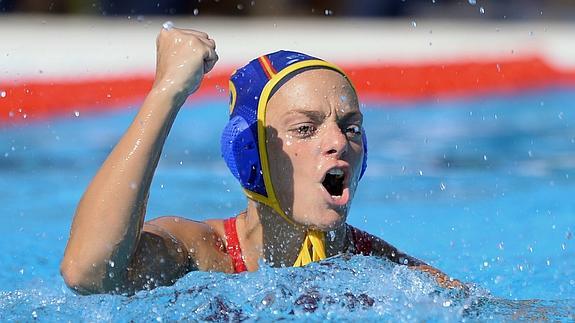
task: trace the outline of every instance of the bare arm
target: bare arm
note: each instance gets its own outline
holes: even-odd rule
[[[413,269],[419,270],[428,273],[434,277],[440,286],[447,288],[467,288],[460,281],[449,276],[438,269],[429,265],[422,261],[406,254],[398,250],[393,246],[378,237],[374,237],[374,255],[387,258],[396,263],[405,265]]]
[[[380,238],[351,227],[355,231],[356,239],[363,239],[365,243],[369,243],[372,255],[388,259],[393,262],[407,266],[413,269],[419,270],[431,274],[442,287],[447,288],[467,288],[458,280],[450,277],[436,268],[431,266],[420,260],[402,252],[387,242]]]
[[[204,33],[181,29],[162,30],[157,39],[157,61],[155,82],[134,120],[101,167],[85,192],[77,208],[61,268],[62,275],[69,286],[82,293],[107,292],[117,291],[123,292],[144,287],[138,278],[145,271],[155,272],[148,263],[150,255],[166,264],[162,277],[168,282],[181,275],[189,265],[189,255],[178,239],[159,226],[143,224],[150,185],[166,138],[180,108],[189,94],[193,93],[199,86],[204,74],[211,70],[217,59],[214,42]]]

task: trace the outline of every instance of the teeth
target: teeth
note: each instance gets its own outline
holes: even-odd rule
[[[344,171],[343,170],[338,168],[335,168],[330,170],[329,169],[328,174],[336,176],[342,176],[344,175]]]

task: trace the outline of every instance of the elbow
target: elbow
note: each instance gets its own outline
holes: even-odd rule
[[[90,274],[87,270],[82,270],[80,266],[73,261],[69,261],[63,260],[60,266],[60,273],[65,283],[70,289],[79,294],[84,295],[100,293],[102,292],[98,286],[101,285],[94,278],[94,274]]]

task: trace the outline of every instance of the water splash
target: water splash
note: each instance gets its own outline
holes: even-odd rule
[[[485,290],[472,286],[469,292],[443,289],[436,284],[435,280],[426,274],[373,257],[354,256],[332,258],[322,262],[312,264],[304,269],[292,268],[275,269],[263,266],[259,272],[234,275],[219,273],[193,272],[178,281],[175,285],[137,293],[133,296],[103,295],[81,296],[74,295],[61,284],[59,289],[47,283],[45,287],[0,293],[0,318],[9,321],[26,321],[35,319],[54,320],[76,320],[79,316],[88,321],[139,321],[162,320],[174,321],[191,320],[240,321],[244,320],[267,321],[285,319],[302,319],[316,321],[338,318],[374,320],[423,321],[434,320],[529,319],[539,318],[543,315],[550,319],[569,319],[575,305],[574,301],[545,302],[536,300],[524,301],[512,301],[493,298]]]

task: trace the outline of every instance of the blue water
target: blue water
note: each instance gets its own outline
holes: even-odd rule
[[[505,321],[519,319],[573,321],[575,314],[575,90],[555,89],[515,95],[397,104],[370,104],[363,109],[369,144],[369,167],[356,195],[350,217],[350,223],[378,235],[399,248],[474,286],[468,295],[441,289],[429,276],[371,257],[336,258],[302,269],[265,267],[257,273],[234,275],[194,272],[181,279],[176,285],[139,293],[132,297],[112,295],[76,296],[65,287],[58,270],[75,206],[88,182],[133,117],[136,107],[117,113],[91,115],[81,112],[79,116],[38,123],[0,128],[0,321],[60,320],[113,321],[146,320],[251,320],[293,319],[319,321],[327,319],[409,321],[439,320],[470,321],[492,319]],[[152,188],[147,219],[166,214],[202,219],[234,215],[245,206],[245,198],[219,156],[219,134],[226,120],[227,104],[218,100],[194,103],[195,109],[183,108],[166,145]]]

